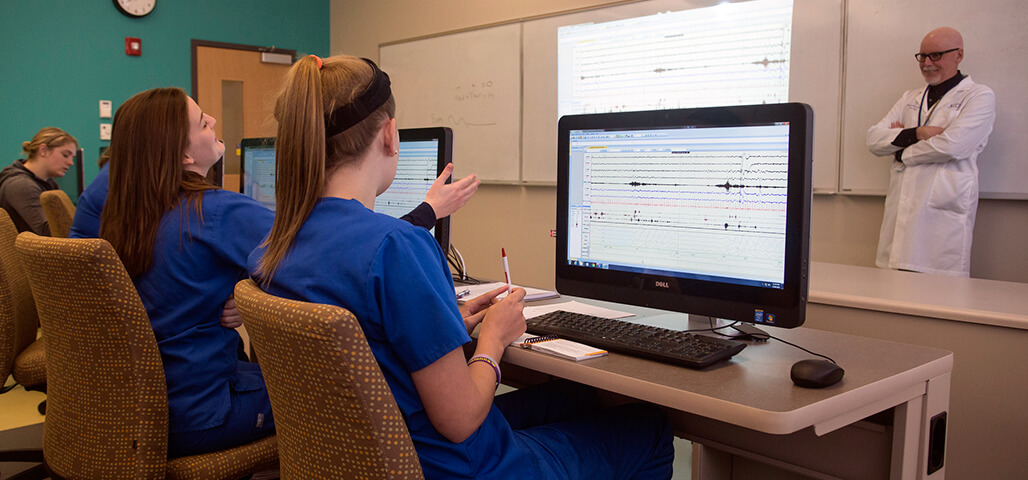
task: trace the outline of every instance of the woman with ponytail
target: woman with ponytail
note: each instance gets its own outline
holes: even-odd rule
[[[629,405],[604,409],[592,389],[566,381],[494,396],[501,377],[499,363],[505,347],[525,331],[523,288],[490,306],[489,300],[471,302],[470,311],[460,311],[453,294],[453,284],[442,250],[427,231],[373,211],[375,197],[389,188],[396,170],[398,138],[389,78],[371,60],[342,56],[322,60],[311,55],[296,62],[288,74],[274,110],[278,124],[277,149],[276,217],[268,238],[248,259],[248,268],[268,293],[298,300],[342,306],[356,316],[405,419],[426,478],[670,479],[673,454],[671,426],[662,412],[653,406]],[[462,347],[475,327],[480,327],[475,354],[467,360]]]
[[[266,237],[275,214],[255,201],[240,194],[219,189],[204,178],[211,166],[221,158],[225,148],[214,132],[215,121],[179,88],[160,88],[138,93],[123,104],[115,115],[110,148],[109,190],[102,213],[99,235],[113,245],[134,282],[151,322],[162,358],[168,390],[169,410],[169,456],[194,455],[246,443],[274,433],[274,421],[259,365],[239,360],[240,335],[233,329],[242,323],[230,297],[236,282],[246,276],[245,263],[248,254]]]

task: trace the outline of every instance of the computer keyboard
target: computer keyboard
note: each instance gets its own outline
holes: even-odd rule
[[[719,361],[729,359],[747,346],[743,342],[643,325],[616,319],[611,319],[564,311],[555,311],[527,320],[527,331],[534,334],[555,334],[560,337],[617,352],[692,368],[702,368]]]

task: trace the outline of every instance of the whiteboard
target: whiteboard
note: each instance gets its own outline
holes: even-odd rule
[[[557,28],[589,22],[599,23],[670,11],[677,11],[711,6],[722,2],[714,0],[651,0],[642,2],[544,18],[524,23],[523,71],[524,75],[523,115],[523,180],[530,182],[554,182],[556,178],[557,124]],[[841,59],[842,43],[842,0],[794,0],[791,69],[789,93],[790,101],[809,103],[815,112],[813,185],[816,191],[836,192],[838,181]]]
[[[901,2],[892,0],[861,0],[848,2],[848,26],[845,107],[840,191],[844,193],[884,194],[887,190],[891,157],[876,157],[867,152],[865,136],[867,129],[883,117],[904,91],[920,87],[924,83],[913,57],[926,33],[940,26],[951,26],[960,31],[965,41],[965,56],[960,65],[961,72],[970,76],[975,82],[989,86],[996,94],[997,114],[993,131],[986,147],[978,158],[981,196],[987,198],[1007,198],[1028,199],[1028,163],[1024,158],[1028,149],[1028,121],[1023,114],[1028,108],[1028,96],[1024,95],[1028,64],[1023,58],[1028,48],[1028,13],[1023,0],[983,0],[978,2],[917,0]]]
[[[382,67],[392,77],[398,106],[397,118],[399,127],[448,126],[454,129],[454,164],[458,176],[476,172],[484,181],[556,184],[557,69],[557,27],[588,22],[603,22],[663,12],[713,6],[721,0],[649,0],[523,21],[509,24],[383,45],[379,48]],[[813,185],[816,191],[835,192],[838,188],[840,106],[841,100],[842,0],[795,0],[789,100],[810,103],[815,112]]]
[[[455,179],[475,172],[483,181],[514,181],[519,178],[521,134],[521,28],[517,23],[384,46],[380,48],[381,69],[389,73],[397,106],[397,126],[403,128],[447,126],[454,131],[454,147],[453,151]]]

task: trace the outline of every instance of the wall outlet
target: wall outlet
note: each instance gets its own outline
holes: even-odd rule
[[[100,123],[100,140],[110,140],[112,131],[112,124],[108,123]]]

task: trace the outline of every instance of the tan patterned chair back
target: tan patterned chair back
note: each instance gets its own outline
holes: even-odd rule
[[[251,279],[238,282],[235,292],[236,304],[261,364],[275,417],[279,446],[282,479],[423,479],[419,461],[404,421],[356,318],[341,307],[288,300],[264,293]]]
[[[50,235],[54,237],[65,238],[69,236],[70,230],[75,212],[75,207],[66,193],[63,190],[57,189],[42,192],[40,196],[40,200],[50,231]]]
[[[167,447],[168,402],[162,364],[148,316],[131,280],[115,251],[107,241],[99,239],[64,239],[38,236],[24,231],[17,239],[16,246],[27,273],[47,341],[48,409],[44,427],[43,449],[47,463],[54,473],[70,480],[91,478],[164,479]]]
[[[29,347],[36,340],[38,325],[38,318],[28,281],[15,249],[15,240],[18,233],[6,210],[0,208],[0,387],[12,372],[16,357]],[[42,374],[45,383],[45,370]]]

